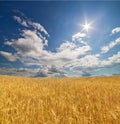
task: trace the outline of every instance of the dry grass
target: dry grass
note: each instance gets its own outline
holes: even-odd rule
[[[0,124],[120,124],[120,76],[110,77],[101,77],[81,78],[40,78],[36,79],[30,78],[4,76],[0,76]]]

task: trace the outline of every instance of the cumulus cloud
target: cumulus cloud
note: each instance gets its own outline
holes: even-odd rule
[[[101,49],[102,53],[106,53],[107,52],[115,46],[119,44],[120,44],[120,37],[118,38],[114,41],[111,42],[107,45],[102,47]]]
[[[63,43],[62,43],[58,49],[57,47],[57,52],[55,56],[57,56],[59,58],[66,58],[67,59],[68,57],[68,60],[74,59],[81,55],[83,55],[87,53],[87,52],[91,50],[91,47],[88,45],[79,46],[74,43],[74,42],[67,41]]]
[[[117,52],[117,54],[115,54],[112,56],[108,58],[108,62],[109,60],[111,64],[116,64],[114,63],[118,64],[116,63],[120,64],[120,52]]]
[[[9,41],[5,42],[5,44],[13,47],[14,49],[15,47],[15,50],[24,55],[24,54],[28,55],[32,55],[31,54],[35,56],[36,56],[36,53],[40,53],[42,49],[43,49],[46,44],[47,46],[47,40],[45,39],[43,39],[43,37],[38,36],[36,31],[27,30],[23,30],[22,33],[22,37],[16,40],[17,39],[12,39],[12,41]]]
[[[45,33],[45,35],[49,36],[49,35],[45,28],[40,24],[36,22],[32,22],[31,20],[27,19],[27,16],[26,18],[22,18],[17,16],[13,16],[14,20],[16,21],[23,26],[30,28],[32,27],[34,30],[37,30],[41,32]]]
[[[14,20],[26,28],[20,32],[20,34],[19,38],[6,41],[4,44],[14,49],[16,51],[13,53],[2,51],[0,51],[0,54],[10,61],[14,61],[18,60],[25,65],[26,68],[22,68],[14,69],[16,68],[11,69],[5,68],[3,69],[3,73],[9,74],[11,71],[11,74],[15,75],[24,75],[36,77],[64,77],[69,76],[67,71],[65,71],[66,69],[76,73],[79,75],[84,76],[90,76],[91,74],[91,70],[93,70],[97,68],[101,68],[107,66],[109,66],[120,63],[120,52],[104,60],[100,60],[101,53],[91,54],[92,49],[90,45],[85,41],[83,39],[88,36],[84,33],[80,33],[80,32],[72,36],[72,37],[71,41],[64,41],[59,47],[55,49],[55,53],[48,50],[46,50],[47,44],[48,46],[48,41],[47,39],[49,34],[47,32],[44,27],[40,24],[32,21],[26,18],[18,17],[19,16],[14,16]],[[106,53],[116,45],[120,43],[120,38],[115,39],[117,40],[111,42],[107,45],[102,47],[101,49],[102,53]],[[28,67],[36,65],[37,67],[38,68],[32,70]],[[114,30],[113,32],[118,32]],[[0,69],[0,73],[2,73],[1,71]]]
[[[81,38],[86,37],[86,34],[84,33],[79,33],[81,32],[78,33],[73,35],[72,38],[73,41],[77,40]]]
[[[63,74],[65,78],[67,75],[67,73],[61,69],[56,67],[57,66],[53,65],[49,68],[48,69],[48,74],[54,74],[56,76],[57,74],[60,78]]]
[[[45,64],[44,62],[46,58],[49,58],[47,57],[52,55],[49,52],[49,51],[44,50],[44,47],[47,46],[47,42],[48,42],[46,39],[39,35],[38,35],[36,31],[27,30],[23,30],[22,32],[22,36],[21,37],[17,39],[12,39],[11,41],[7,41],[6,40],[5,45],[7,45],[12,47],[17,51],[14,53],[15,55],[18,59],[18,60],[27,65],[40,65]]]
[[[23,26],[28,27],[28,25],[26,21],[21,19],[21,18],[17,16],[13,16],[14,20],[16,21]]]
[[[4,56],[5,58],[12,62],[15,61],[16,61],[17,58],[16,58],[14,54],[8,52],[2,51],[0,51],[0,55]]]
[[[72,50],[76,48],[76,44],[72,42],[66,41],[65,42],[61,44],[59,48],[57,48],[57,51],[60,52],[66,50],[64,49],[68,49]]]
[[[0,68],[0,74],[5,75],[9,75],[22,76],[27,76],[34,77],[38,71],[37,69],[23,68],[7,68],[4,67]]]
[[[63,70],[59,68],[55,67],[57,66],[52,65],[50,66],[46,66],[40,69],[39,70],[36,74],[35,77],[67,77],[67,73]]]
[[[34,77],[48,77],[50,75],[46,74],[48,73],[43,70],[39,70],[39,73],[38,71]]]
[[[112,34],[114,34],[120,32],[120,27],[117,27],[112,30]]]
[[[78,59],[75,61],[73,62],[75,63],[71,63],[67,65],[67,67],[72,69],[75,70],[82,69],[85,68],[83,69],[88,68],[95,68],[99,66],[100,66],[100,62],[99,58],[95,55],[87,55],[83,57],[79,59]],[[80,71],[81,71],[82,70],[80,70]]]
[[[40,66],[47,65],[52,66],[50,65],[55,65],[59,67],[65,66],[68,62],[70,63],[74,60],[78,58],[79,56],[84,55],[89,51],[91,50],[91,47],[88,45],[83,44],[82,47],[80,44],[80,46],[74,42],[66,41],[61,44],[56,50],[56,52],[47,51],[45,48],[48,44],[48,42],[46,38],[44,37],[39,33],[35,30],[36,31],[27,30],[23,30],[20,38],[16,39],[12,39],[11,41],[6,41],[5,44],[6,45],[13,47],[16,51],[15,55],[19,61],[20,61],[25,64],[29,66],[32,65],[36,65]]]
[[[75,62],[67,66],[68,68],[72,68],[70,69],[81,74],[81,76],[84,69],[85,72],[89,72],[90,75],[90,71],[93,71],[100,68],[107,67],[111,67],[111,66],[120,64],[120,52],[116,52],[118,53],[111,56],[104,60],[100,60],[99,56],[93,55],[87,55],[84,57],[83,57]]]
[[[37,65],[35,66],[41,67],[45,66],[49,68],[45,69],[44,67],[44,71],[41,69],[39,70],[38,75],[41,75],[48,76],[53,74],[61,76],[66,75],[63,70],[62,71],[58,71],[62,69],[59,68],[61,68],[65,67],[68,63],[72,63],[73,61],[77,60],[79,56],[84,55],[89,51],[91,50],[91,48],[85,41],[81,40],[82,45],[78,45],[80,44],[72,41],[66,41],[61,44],[56,50],[56,52],[52,52],[45,49],[48,44],[48,41],[46,37],[47,36],[49,35],[45,29],[41,24],[34,22],[33,22],[25,17],[25,14],[23,17],[15,16],[13,17],[15,21],[16,21],[23,26],[27,28],[20,33],[22,35],[17,39],[12,39],[8,41],[7,40],[4,44],[9,46],[13,48],[16,52],[14,54],[14,59],[19,61],[28,66]],[[76,39],[82,38],[86,36],[86,34],[82,33],[77,33],[71,38]],[[42,34],[43,31],[46,35],[43,36],[43,32]],[[8,58],[8,60],[12,60],[10,59]],[[31,26],[32,28],[32,29],[30,28]],[[11,54],[10,52],[9,54]],[[1,55],[3,55],[2,53]],[[53,66],[54,65],[56,66]]]
[[[87,77],[92,75],[88,72],[83,70],[80,72],[79,70],[79,75],[82,76],[86,77],[87,75]]]
[[[34,22],[28,21],[28,24],[33,27],[37,30],[41,30],[40,31],[45,33],[45,34],[49,36],[48,32],[46,30],[41,24]]]

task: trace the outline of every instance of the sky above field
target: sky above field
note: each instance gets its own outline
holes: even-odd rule
[[[32,2],[0,2],[0,74],[15,75],[31,76],[38,77],[52,77],[87,76],[120,75],[120,1],[111,2],[113,1],[105,2],[93,2],[89,1],[81,2],[52,2],[48,1],[44,2],[40,1],[35,2],[31,1]]]

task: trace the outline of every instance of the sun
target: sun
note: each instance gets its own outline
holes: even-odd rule
[[[91,27],[89,23],[85,23],[83,26],[83,30],[86,30],[88,32]]]

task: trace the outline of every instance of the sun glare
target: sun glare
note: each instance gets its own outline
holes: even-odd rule
[[[89,23],[87,23],[83,25],[83,30],[86,30],[88,32],[90,28],[91,28]]]

